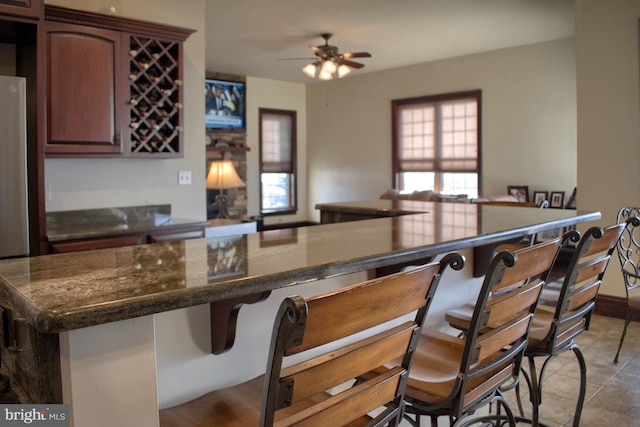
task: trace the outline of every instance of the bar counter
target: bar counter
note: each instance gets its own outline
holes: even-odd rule
[[[279,287],[290,294],[322,291],[325,284],[344,286],[339,276],[410,261],[494,243],[535,233],[598,220],[601,213],[554,209],[519,208],[451,203],[375,201],[339,204],[344,208],[364,210],[375,216],[388,211],[388,217],[256,233],[211,239],[201,239],[0,261],[0,305],[11,309],[13,321],[22,320],[31,328],[27,334],[16,333],[16,338],[34,336],[36,342],[7,355],[2,363],[24,376],[21,386],[33,403],[69,403],[73,426],[111,427],[116,426],[158,427],[158,410],[191,399],[212,389],[248,379],[264,370],[272,317],[261,310],[281,297]],[[225,302],[247,299],[253,303],[233,349],[221,355],[211,355],[208,333],[220,326],[212,319],[209,332],[207,303],[212,303],[211,319]],[[275,297],[261,303],[272,290]]]
[[[297,245],[260,244],[269,241],[269,232],[244,235],[241,245],[248,249],[241,260],[245,267],[233,275],[211,273],[211,266],[217,264],[220,253],[203,239],[0,261],[0,298],[2,304],[13,308],[38,330],[46,333],[66,331],[217,301],[248,295],[328,277],[423,258],[461,249],[493,243],[546,230],[559,228],[599,219],[600,213],[552,209],[516,208],[467,204],[420,202],[401,203],[382,200],[339,204],[360,209],[393,211],[394,205],[405,211],[420,207],[423,213],[307,227],[297,229]]]

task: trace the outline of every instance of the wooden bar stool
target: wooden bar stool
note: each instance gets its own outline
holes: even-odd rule
[[[575,427],[579,425],[586,388],[586,364],[580,349],[574,340],[579,334],[588,329],[599,287],[619,237],[633,220],[606,227],[593,227],[587,230],[581,239],[577,231],[570,231],[564,235],[565,242],[578,242],[573,254],[561,286],[552,286],[548,296],[545,288],[534,316],[525,355],[529,363],[529,372],[521,370],[530,391],[530,398],[532,405],[532,420],[522,418],[522,409],[519,420],[528,422],[535,426],[541,426],[539,408],[542,401],[542,379],[546,368],[551,359],[566,351],[573,351],[578,361],[580,369],[580,385],[573,424]],[[462,330],[466,329],[470,318],[470,307],[464,306],[447,312],[445,318],[453,326]],[[545,357],[539,376],[536,372],[535,359],[539,357]],[[518,405],[522,408],[519,391],[519,383],[516,387]]]
[[[448,265],[455,269],[461,269],[464,262],[460,255],[450,253],[440,261],[380,278],[367,281],[329,293],[305,299],[299,296],[289,297],[283,301],[276,317],[265,375],[240,385],[212,392],[190,402],[160,411],[161,427],[208,426],[263,426],[397,426],[402,419],[404,388],[424,319],[442,273]],[[380,374],[364,380],[361,375],[394,360],[391,368]],[[283,368],[289,356],[310,355],[302,361]]]
[[[464,336],[458,337],[431,330],[423,330],[410,372],[405,397],[405,417],[413,426],[420,426],[420,416],[430,416],[432,426],[437,426],[438,416],[449,416],[451,425],[460,426],[491,421],[515,426],[515,418],[500,389],[503,384],[514,381],[518,376],[535,307],[543,285],[561,245],[561,238],[513,251],[501,251],[492,260],[482,285]],[[483,417],[470,417],[478,408],[494,401],[505,412]]]

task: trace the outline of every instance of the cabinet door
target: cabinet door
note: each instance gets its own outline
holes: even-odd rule
[[[45,149],[47,155],[117,155],[122,153],[121,132],[122,85],[121,66],[121,36],[119,32],[55,22],[45,22],[47,49],[47,141]]]
[[[11,15],[32,18],[39,18],[42,14],[42,7],[43,3],[42,0],[0,0],[0,15]]]
[[[63,253],[92,250],[121,247],[126,246],[132,246],[144,243],[144,234],[133,234],[129,235],[90,239],[81,239],[73,241],[64,241],[51,243],[51,253]]]

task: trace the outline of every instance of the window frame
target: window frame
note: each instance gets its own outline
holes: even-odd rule
[[[482,91],[479,89],[473,90],[415,97],[392,100],[392,176],[393,188],[399,188],[400,161],[399,152],[399,134],[400,126],[399,115],[402,107],[426,103],[437,104],[464,99],[472,98],[476,100],[477,108],[477,168],[476,168],[478,188],[478,196],[482,195]],[[437,174],[443,173],[440,171],[422,171],[425,172],[433,172]],[[440,142],[437,137],[436,143]]]
[[[264,216],[295,214],[298,211],[297,200],[297,111],[268,108],[259,108],[258,114],[259,118],[259,191],[260,214]],[[290,191],[290,205],[279,209],[264,209],[263,204],[263,193],[262,176],[264,172],[264,164],[262,155],[263,151],[263,121],[265,115],[273,115],[282,117],[291,120],[291,135],[290,146],[291,152]]]

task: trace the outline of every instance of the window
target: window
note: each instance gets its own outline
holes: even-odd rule
[[[477,198],[480,188],[481,91],[473,91],[398,100],[392,101],[393,123],[394,187],[404,192],[431,190],[449,194],[466,194],[471,198]]]
[[[260,210],[263,215],[293,213],[297,210],[296,197],[296,112],[260,108],[259,113],[260,137],[260,197],[261,203]]]

